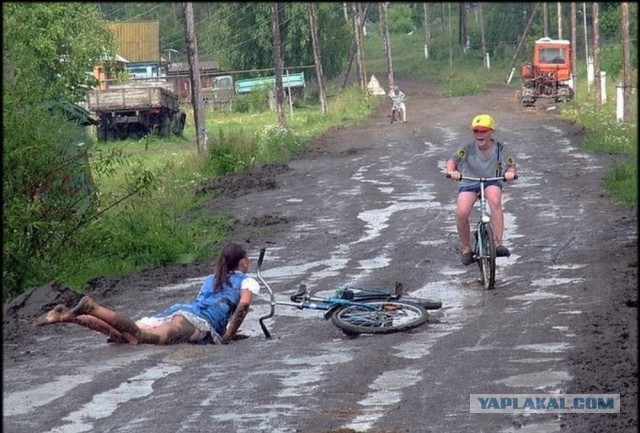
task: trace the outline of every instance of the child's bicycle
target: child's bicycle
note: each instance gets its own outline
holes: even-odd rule
[[[402,118],[402,113],[401,102],[398,100],[394,99],[391,111],[390,118],[390,122],[392,125],[395,121],[403,119]]]
[[[300,309],[311,309],[325,311],[324,316],[325,320],[329,320],[349,336],[356,336],[363,333],[370,334],[385,334],[410,330],[424,324],[428,318],[427,310],[441,309],[442,303],[438,301],[408,297],[404,297],[402,293],[402,285],[397,283],[394,293],[378,289],[368,289],[345,287],[337,290],[335,296],[321,297],[310,294],[305,285],[300,285],[295,293],[290,296],[290,301],[276,301],[273,290],[261,275],[261,269],[266,249],[262,247],[257,266],[257,276],[268,292],[270,299],[270,313],[259,318],[259,323],[266,338],[270,340],[271,334],[263,321],[274,316],[276,305],[294,307]]]
[[[496,261],[496,249],[492,226],[491,225],[491,217],[486,199],[484,190],[486,182],[500,180],[505,180],[504,177],[483,177],[479,178],[463,176],[459,180],[471,181],[480,183],[479,199],[481,216],[473,233],[475,242],[473,255],[478,264],[481,274],[481,281],[487,291],[495,288]],[[451,178],[448,173],[446,178]],[[517,174],[514,179],[518,178]]]

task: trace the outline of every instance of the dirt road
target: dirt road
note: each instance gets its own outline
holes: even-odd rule
[[[582,131],[553,117],[554,109],[521,110],[509,89],[493,89],[486,95],[444,99],[438,89],[400,79],[399,83],[407,95],[408,123],[389,125],[386,103],[365,125],[337,130],[317,140],[311,152],[287,164],[257,168],[250,173],[202,185],[199,193],[211,195],[211,212],[231,212],[236,219],[236,239],[247,244],[255,260],[261,247],[267,248],[263,274],[282,298],[291,294],[299,283],[326,294],[344,285],[390,288],[399,280],[412,295],[442,300],[443,308],[431,314],[429,323],[408,333],[348,338],[317,314],[280,307],[269,324],[274,340],[265,340],[256,320],[268,310],[265,298],[259,299],[242,328],[251,337],[227,346],[130,346],[109,344],[103,336],[70,324],[35,329],[29,325],[38,314],[59,302],[74,303],[78,295],[52,283],[4,307],[3,427],[5,432],[225,432],[305,433],[546,432],[565,431],[582,433],[637,432],[637,218],[635,210],[615,204],[599,183],[615,159],[609,155],[587,155],[578,149]],[[520,179],[504,188],[506,243],[513,255],[499,259],[496,289],[488,292],[481,287],[477,267],[461,265],[453,217],[456,184],[442,175],[445,160],[469,135],[468,122],[479,112],[489,112],[497,119],[498,137],[517,153]],[[192,297],[212,263],[166,266],[123,278],[95,279],[90,292],[98,301],[135,317],[151,314],[168,304]],[[470,414],[470,394],[552,394],[621,394],[620,414]]]

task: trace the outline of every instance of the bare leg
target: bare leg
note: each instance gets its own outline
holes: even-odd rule
[[[141,328],[130,318],[101,306],[94,301],[90,297],[86,296],[81,299],[77,306],[67,312],[66,319],[71,320],[83,315],[89,315],[102,320],[122,334],[133,344],[141,343],[162,345],[167,344],[173,344],[192,341],[198,334],[197,330],[185,319],[181,316],[174,317],[169,323],[151,328]]]
[[[491,224],[493,229],[496,247],[502,245],[504,230],[504,217],[501,200],[502,192],[499,187],[491,186],[485,189],[486,196],[491,210]]]
[[[470,239],[470,229],[469,218],[477,196],[476,192],[460,192],[457,199],[456,220],[456,225],[462,248],[462,253],[470,252],[472,251]]]
[[[60,304],[38,318],[33,325],[38,326],[43,326],[58,323],[75,323],[88,328],[99,332],[108,336],[112,341],[120,343],[135,343],[130,335],[121,333],[106,322],[98,318],[89,315],[83,314],[73,317],[69,317],[69,308],[62,304]]]

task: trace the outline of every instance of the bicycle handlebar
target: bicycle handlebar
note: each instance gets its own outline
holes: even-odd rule
[[[472,181],[483,182],[500,180],[507,181],[504,177],[505,176],[495,177],[479,177],[481,178],[474,177],[462,176],[456,180],[461,181],[465,180],[468,181]],[[451,178],[451,175],[449,173],[445,173],[447,178]],[[513,180],[517,180],[519,176],[516,173]]]

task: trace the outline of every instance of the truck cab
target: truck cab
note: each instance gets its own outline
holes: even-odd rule
[[[549,72],[556,72],[558,81],[564,81],[569,80],[571,72],[571,43],[567,40],[556,40],[548,38],[541,38],[535,42],[534,50],[533,63],[542,73]]]
[[[201,89],[204,103],[209,105],[218,104],[229,104],[235,96],[235,91],[233,78],[229,75],[215,76],[211,87]]]

